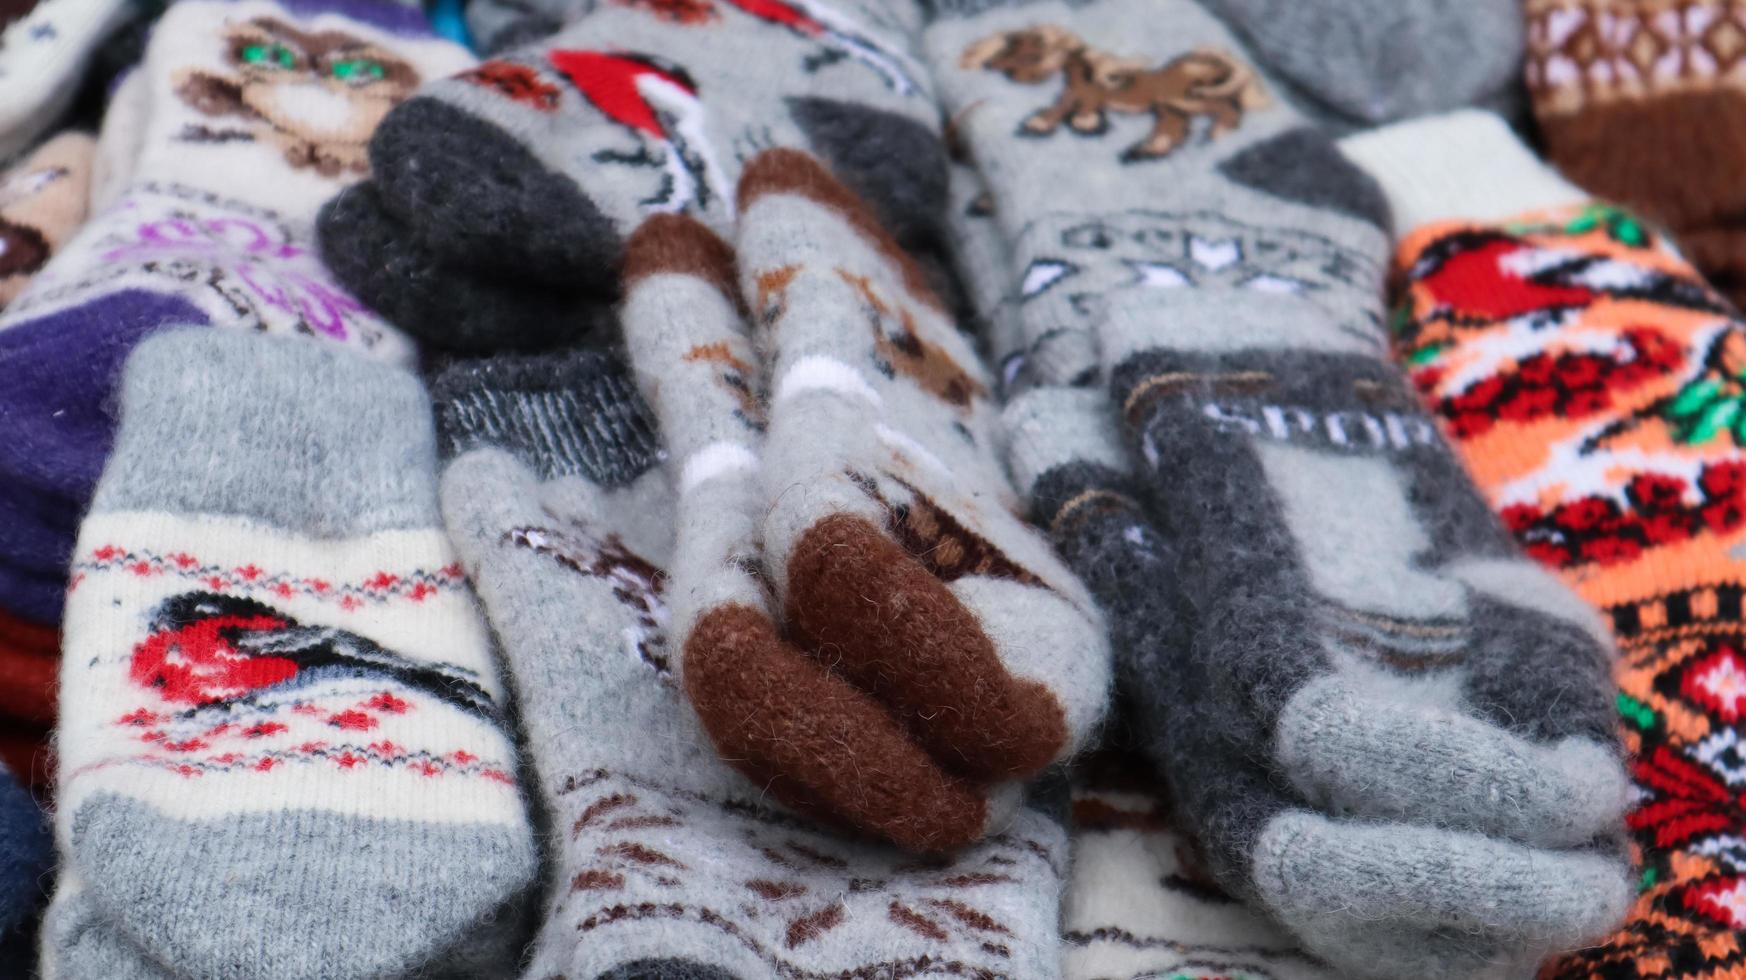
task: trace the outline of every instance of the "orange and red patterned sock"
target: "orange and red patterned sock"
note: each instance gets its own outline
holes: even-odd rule
[[[1617,702],[1635,787],[1628,827],[1640,873],[1638,896],[1627,922],[1606,941],[1546,964],[1541,980],[1688,980],[1746,976],[1746,746],[1746,322],[1657,231],[1622,209],[1594,202],[1542,166],[1498,121],[1470,112],[1412,123],[1348,140],[1344,149],[1380,179],[1395,205],[1402,236],[1395,266],[1397,351],[1483,490],[1524,546],[1606,614],[1620,647]]]

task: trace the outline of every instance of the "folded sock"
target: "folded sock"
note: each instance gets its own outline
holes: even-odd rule
[[[118,445],[81,532],[66,623],[59,747],[57,834],[69,874],[51,910],[44,959],[65,977],[97,977],[118,948],[176,976],[377,977],[441,971],[453,947],[488,949],[511,922],[499,916],[532,880],[537,856],[516,776],[515,749],[484,626],[437,514],[435,443],[426,396],[411,374],[300,340],[195,329],[165,333],[140,345],[125,371]]]
[[[1409,123],[1346,140],[1346,152],[1377,175],[1401,217],[1395,343],[1427,406],[1437,414],[1475,478],[1524,547],[1605,614],[1623,652],[1615,670],[1617,714],[1630,751],[1633,794],[1628,819],[1639,869],[1636,900],[1625,923],[1608,938],[1545,967],[1546,980],[1682,980],[1746,972],[1746,953],[1737,941],[1746,919],[1734,897],[1746,889],[1746,862],[1735,846],[1743,823],[1732,803],[1742,778],[1733,758],[1742,730],[1741,704],[1731,679],[1746,666],[1743,476],[1746,325],[1660,232],[1632,213],[1596,200],[1558,177],[1495,118],[1468,112]]]
[[[1080,586],[1009,509],[1017,502],[997,461],[990,379],[914,263],[861,202],[819,162],[794,150],[771,150],[751,161],[740,184],[738,289],[731,250],[691,219],[653,220],[640,229],[627,262],[626,332],[640,376],[670,432],[683,491],[679,616],[686,690],[718,748],[790,805],[820,811],[919,851],[956,848],[1000,825],[1010,786],[1077,751],[1102,713],[1108,677],[1101,621]],[[755,356],[740,318],[742,302],[766,352]],[[774,378],[766,413],[763,374]]]
[[[684,586],[670,572],[677,528],[673,490],[657,458],[649,417],[623,367],[592,352],[490,360],[448,369],[433,385],[449,453],[442,486],[443,512],[468,574],[476,583],[511,676],[557,854],[549,905],[526,975],[619,980],[721,980],[778,976],[1059,976],[1059,888],[1066,853],[1058,813],[1024,806],[1005,830],[949,858],[921,861],[888,846],[827,831],[776,806],[763,780],[748,780],[720,759],[681,690],[681,653],[672,642]],[[708,299],[701,282],[673,302]]]
[[[1119,668],[1150,755],[1166,778],[1181,825],[1204,845],[1209,866],[1231,893],[1256,903],[1345,976],[1463,977],[1523,968],[1611,928],[1628,902],[1627,867],[1616,841],[1626,786],[1611,723],[1607,638],[1579,599],[1518,552],[1387,358],[1381,306],[1388,209],[1379,189],[1283,103],[1214,19],[1190,2],[1109,1],[986,6],[942,15],[928,27],[926,47],[959,134],[984,179],[1012,248],[1024,319],[1010,455],[1039,517],[1110,615]],[[1216,90],[1192,112],[1131,113],[1052,79],[1138,50],[1122,70]],[[1026,440],[1073,440],[1117,426],[1133,451],[1135,471]]]

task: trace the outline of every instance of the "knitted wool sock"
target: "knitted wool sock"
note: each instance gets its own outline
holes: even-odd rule
[[[1191,842],[1172,826],[1167,802],[1157,792],[1157,777],[1139,756],[1106,748],[1075,766],[1072,790],[1071,873],[1063,903],[1063,971],[1067,980],[1139,978],[1262,980],[1332,980],[1336,973],[1294,948],[1292,939],[1220,888],[1204,867]]]
[[[749,781],[720,760],[679,687],[680,654],[667,637],[677,635],[683,586],[666,572],[674,547],[674,498],[664,470],[654,467],[645,414],[622,370],[599,353],[499,361],[449,371],[434,386],[453,459],[444,473],[442,499],[449,528],[486,606],[510,671],[559,854],[550,909],[526,975],[687,980],[775,976],[908,976],[916,973],[1041,978],[1059,977],[1058,904],[1065,835],[1055,819],[1027,806],[1007,829],[945,861],[918,862],[893,849],[833,835],[773,807],[765,780]],[[654,304],[691,311],[669,326],[706,321],[739,334],[730,285],[714,282],[708,265],[639,276],[630,299],[633,322],[646,326]],[[734,389],[713,378],[684,375],[701,408]],[[684,248],[683,236],[638,234],[645,247]],[[727,360],[693,361],[699,372],[729,371]],[[681,540],[697,525],[678,521]],[[685,404],[676,390],[667,405]]]
[[[123,86],[117,112],[145,109],[145,121],[111,116],[113,125],[138,132],[116,142],[137,147],[125,191],[69,241],[0,318],[0,426],[9,434],[0,445],[0,603],[47,622],[58,619],[68,552],[112,438],[115,382],[125,357],[141,339],[167,324],[210,324],[256,332],[301,334],[401,363],[414,357],[411,342],[338,287],[310,250],[312,220],[321,201],[365,169],[365,140],[387,107],[425,78],[443,75],[468,61],[463,50],[428,35],[418,10],[370,0],[329,8],[318,2],[185,0],[173,6],[157,24],[143,64]]]
[[[1172,827],[1149,766],[1128,752],[1105,749],[1073,765],[1071,840],[1073,858],[1063,900],[1063,973],[1067,980],[1142,977],[1325,980],[1333,974],[1294,948],[1294,941],[1215,885],[1187,840]],[[1022,360],[1022,320],[1008,245],[995,220],[992,194],[959,145],[954,147],[950,220],[956,263],[979,319],[979,332],[1002,364]],[[1100,392],[1055,392],[1093,396],[1062,406],[1031,400],[1005,418],[1015,429],[1009,448],[1031,447],[1056,455],[1054,459],[1026,458],[1020,471],[1076,463],[1125,472],[1130,464],[1112,424],[1081,427],[1083,409],[1112,422]]]
[[[1400,215],[1398,349],[1478,481],[1524,546],[1607,614],[1624,654],[1615,671],[1618,710],[1632,759],[1633,805],[1628,817],[1641,876],[1630,918],[1609,940],[1548,967],[1542,977],[1605,980],[1716,978],[1746,973],[1741,895],[1746,895],[1746,814],[1738,805],[1743,707],[1736,679],[1746,668],[1746,624],[1740,599],[1746,586],[1746,484],[1739,449],[1745,442],[1746,324],[1654,230],[1625,211],[1594,202],[1539,163],[1495,118],[1458,113],[1349,139],[1345,150],[1379,177]]]
[[[1520,76],[1525,40],[1518,0],[1474,0],[1461,4],[1396,3],[1385,0],[1339,0],[1310,4],[1281,0],[1206,0],[1205,7],[1222,18],[1276,80],[1286,83],[1304,110],[1335,127],[1359,127],[1478,103],[1494,108],[1520,107]]]
[[[1746,91],[1740,79],[1746,53],[1737,40],[1746,28],[1746,8],[1728,0],[1695,0],[1675,6],[1643,0],[1529,0],[1525,6],[1528,29],[1526,77],[1546,155],[1573,181],[1599,197],[1625,205],[1670,228],[1695,265],[1738,306],[1746,302],[1746,190],[1738,176],[1746,160]]]
[[[589,9],[593,0],[472,0],[465,5],[464,15],[474,49],[488,56],[508,51],[550,36],[558,31],[570,20]]]
[[[59,635],[56,630],[15,617],[4,609],[0,609],[0,719],[37,724],[52,724],[55,717],[56,682],[59,660]]]
[[[376,183],[367,181],[342,190],[322,211],[319,227],[323,256],[335,276],[427,344],[456,351],[483,352],[544,349],[582,338],[610,338],[614,331],[611,299],[581,285],[554,287],[521,282],[512,276],[482,275],[447,262],[425,245],[415,230],[384,209]],[[597,283],[591,272],[578,278],[580,283]]]
[[[612,2],[595,7],[555,35],[426,88],[390,115],[370,145],[379,210],[359,205],[324,218],[324,249],[350,286],[397,321],[437,346],[533,345],[518,326],[491,315],[495,303],[479,303],[480,291],[544,290],[576,304],[615,299],[622,238],[647,214],[689,212],[721,230],[733,219],[733,187],[744,159],[769,146],[806,147],[824,158],[873,204],[907,247],[931,257],[941,251],[945,169],[925,74],[907,51],[915,14],[909,4],[849,3],[842,13],[810,0],[688,0],[680,3]],[[390,237],[367,226],[385,218],[396,220],[414,240],[399,251],[426,254],[446,271],[427,275],[434,285],[455,281],[441,311],[382,268],[367,249]]]
[[[114,31],[128,20],[128,0],[45,0],[22,4],[28,12],[16,19],[0,15],[0,87],[7,95],[0,109],[0,164],[26,151],[58,121],[80,89],[80,80],[94,51]]]
[[[438,969],[450,945],[462,954],[489,947],[495,913],[532,881],[536,853],[514,774],[517,764],[482,621],[439,523],[430,407],[415,379],[401,371],[298,340],[193,329],[151,338],[130,358],[122,389],[122,429],[80,540],[66,623],[56,829],[68,875],[51,910],[43,950],[49,970],[73,978],[106,976],[123,949],[139,962],[122,975],[378,977]],[[514,966],[503,963],[468,975],[491,976]]]
[[[53,854],[50,837],[43,812],[31,795],[7,767],[0,765],[0,951],[4,951],[21,932],[46,899],[41,881],[52,866]],[[8,964],[4,952],[0,952],[0,965]]]
[[[1169,782],[1182,826],[1204,843],[1211,869],[1236,896],[1256,902],[1344,975],[1453,977],[1514,968],[1610,928],[1627,902],[1624,861],[1590,842],[1616,831],[1625,795],[1605,690],[1608,647],[1579,600],[1517,553],[1386,359],[1379,309],[1387,211],[1377,189],[1267,94],[1218,24],[1190,2],[1107,1],[991,7],[934,21],[926,41],[935,73],[1011,239],[1022,285],[1026,348],[1017,367],[1013,465],[1038,514],[1111,615],[1117,656],[1151,754]],[[1192,117],[1164,111],[1136,119],[1070,85],[1059,98],[1050,80],[1092,63],[1217,90]],[[1057,449],[1024,442],[1112,426],[1105,397],[1113,397],[1145,477],[1126,486],[1114,466],[1071,462],[1037,470]]]
[[[133,169],[141,154],[141,143],[150,109],[150,87],[137,64],[119,76],[105,104],[93,158],[89,197],[89,214],[97,214],[108,210],[131,184]]]
[[[68,131],[47,142],[11,170],[0,175],[0,309],[17,296],[29,280],[85,219],[94,140],[85,134]]]
[[[1079,584],[1008,510],[1016,503],[996,460],[988,378],[912,262],[866,207],[818,162],[796,150],[771,150],[750,161],[740,185],[739,292],[758,327],[775,393],[760,459],[761,399],[749,390],[753,362],[736,321],[727,252],[696,222],[644,226],[651,241],[627,261],[627,280],[683,273],[692,293],[627,305],[627,336],[672,437],[683,492],[679,618],[686,690],[718,748],[793,806],[822,811],[915,850],[942,850],[974,840],[1005,818],[1002,792],[988,796],[988,785],[1026,777],[1077,750],[1101,713],[1108,681],[1101,623]],[[700,404],[690,390],[713,378],[723,387],[714,404]],[[683,320],[708,300],[714,332]],[[751,562],[760,546],[768,599]],[[771,609],[779,609],[791,646],[779,639]]]

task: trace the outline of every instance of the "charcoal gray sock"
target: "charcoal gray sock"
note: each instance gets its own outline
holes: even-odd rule
[[[1024,343],[1010,366],[1009,459],[1037,513],[1111,615],[1121,674],[1180,813],[1226,886],[1261,905],[1347,976],[1459,976],[1513,966],[1605,931],[1628,901],[1625,861],[1606,841],[1619,827],[1624,785],[1607,694],[1608,644],[1574,595],[1517,553],[1388,361],[1380,316],[1387,215],[1379,192],[1290,111],[1217,22],[1188,0],[1095,0],[1089,3],[967,4],[947,11],[927,29],[929,60],[1012,248]],[[1207,96],[1194,105],[1139,111],[1074,82],[1076,70],[1116,65],[1151,85],[1194,84]],[[1123,432],[1138,472],[1107,448],[1110,429]]]

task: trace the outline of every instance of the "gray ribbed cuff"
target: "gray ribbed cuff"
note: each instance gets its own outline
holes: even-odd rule
[[[600,350],[456,361],[440,372],[431,384],[444,456],[450,458],[483,444],[514,452],[546,479],[577,474],[605,487],[626,484],[660,459],[660,443],[652,413],[641,398],[621,360]]]

